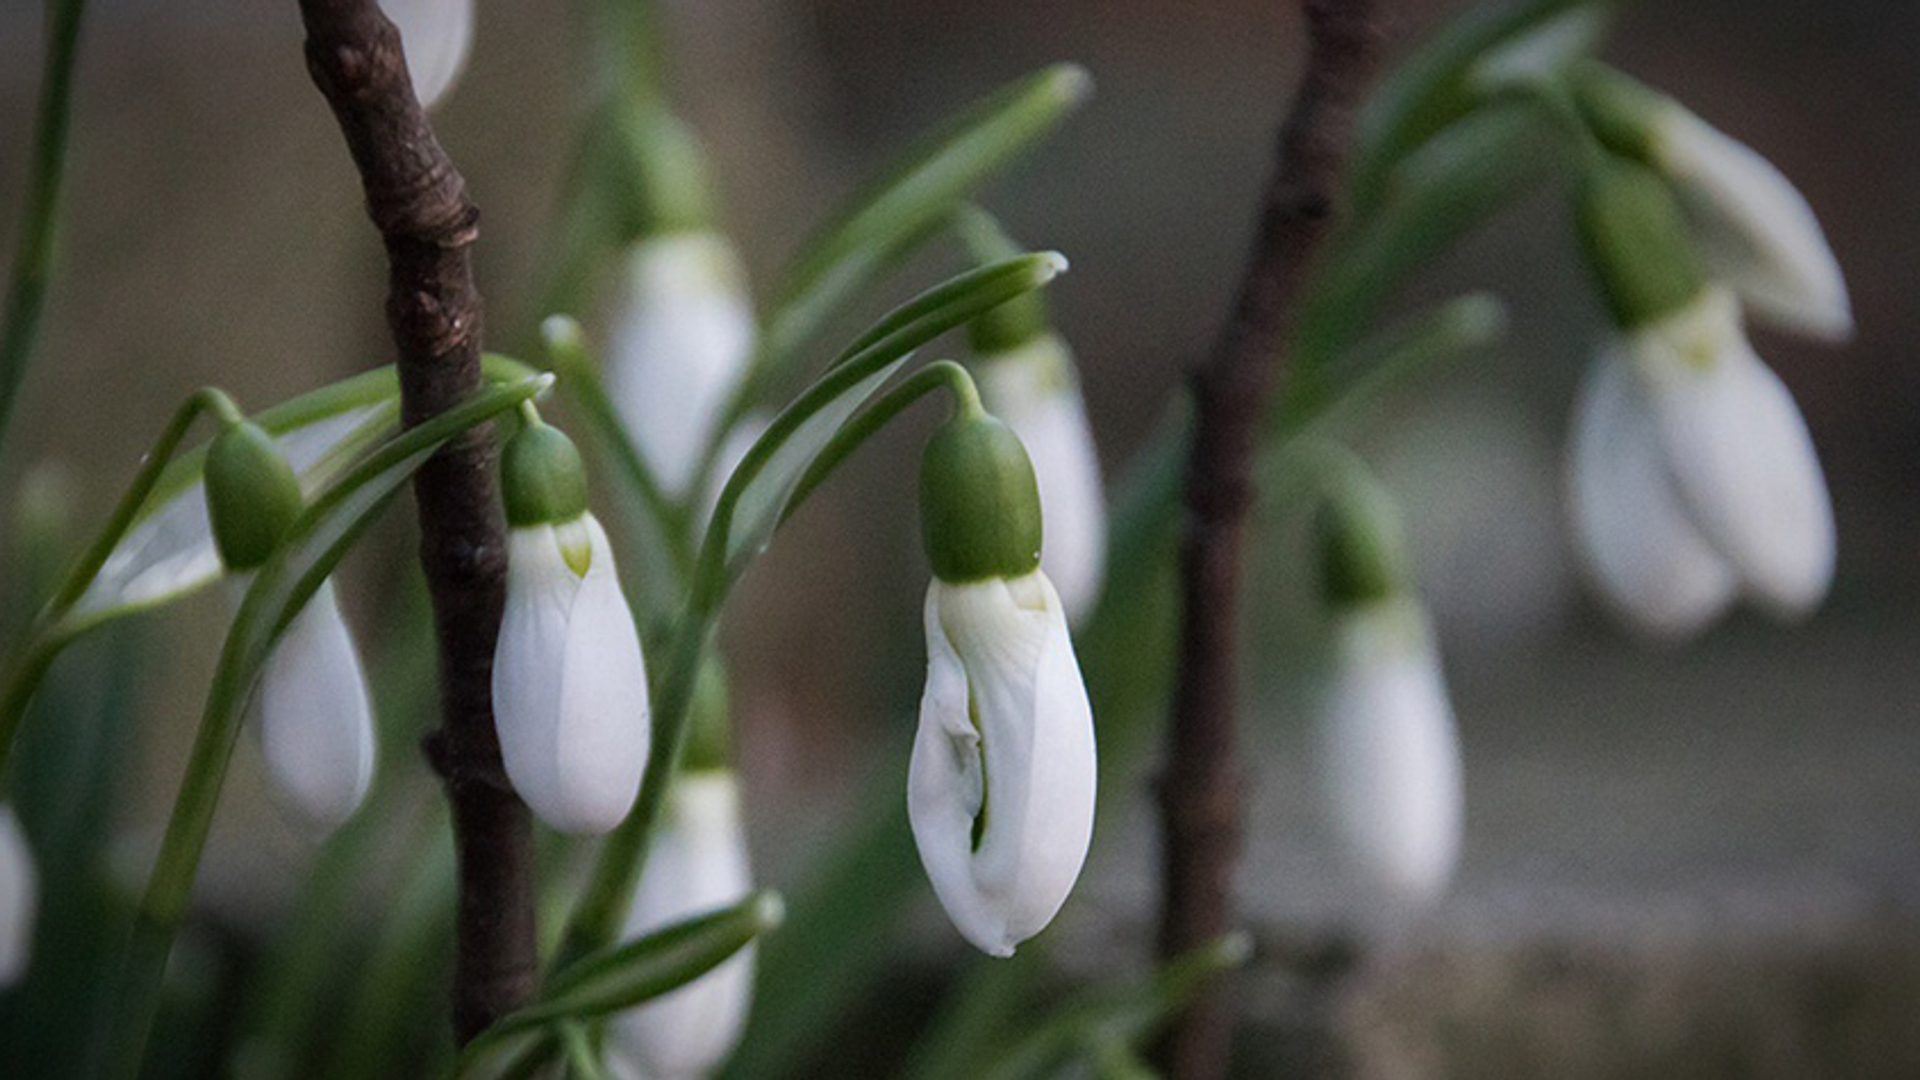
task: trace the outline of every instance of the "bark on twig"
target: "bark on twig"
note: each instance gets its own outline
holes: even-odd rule
[[[1158,942],[1162,957],[1171,957],[1218,938],[1232,927],[1232,882],[1239,857],[1244,782],[1237,750],[1239,605],[1246,517],[1253,498],[1252,465],[1272,395],[1283,368],[1286,337],[1311,259],[1333,223],[1353,117],[1373,68],[1379,36],[1371,0],[1304,0],[1309,56],[1292,112],[1280,129],[1276,169],[1266,189],[1258,230],[1233,312],[1208,358],[1190,376],[1196,416],[1185,478],[1180,572],[1183,603],[1179,665],[1160,792],[1164,834],[1163,903]],[[1160,1066],[1175,1080],[1200,1080],[1221,1075],[1226,1064],[1233,1012],[1224,979],[1215,981],[1175,1018],[1157,1051]]]
[[[453,1012],[456,1035],[463,1043],[498,1017],[530,1000],[537,978],[532,895],[532,846],[529,813],[505,779],[492,717],[491,663],[504,600],[505,550],[493,439],[486,429],[476,429],[449,444],[420,470],[414,484],[421,530],[420,556],[431,593],[439,655],[442,725],[428,740],[428,755],[445,780],[459,857],[459,894]],[[480,388],[481,301],[472,279],[469,248],[477,237],[478,212],[415,98],[396,31],[372,0],[301,0],[309,72],[336,116],[363,183],[368,213],[384,240],[389,262],[388,320],[398,352],[403,421],[411,426],[446,409]]]

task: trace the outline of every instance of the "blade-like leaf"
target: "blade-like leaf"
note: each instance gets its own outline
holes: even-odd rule
[[[1175,958],[1150,976],[1118,990],[1101,991],[1065,1005],[1005,1051],[991,1065],[972,1074],[984,1080],[1035,1080],[1050,1076],[1077,1057],[1104,1047],[1137,1045],[1209,979],[1222,972],[1241,966],[1251,956],[1251,943],[1244,934],[1234,933]]]
[[[1479,99],[1469,82],[1471,70],[1483,54],[1517,34],[1576,5],[1589,6],[1593,0],[1517,0],[1511,4],[1480,7],[1456,19],[1385,75],[1368,97],[1357,120],[1356,151],[1349,182],[1356,211],[1364,216],[1384,194],[1388,179],[1405,156],[1471,110]]]
[[[829,371],[781,413],[747,454],[723,493],[713,526],[726,529],[724,552],[730,580],[761,550],[789,509],[788,502],[801,478],[838,431],[907,360],[914,349],[1007,300],[1046,283],[1066,268],[1065,259],[1054,252],[1020,256],[954,277],[891,312],[855,341]]]
[[[680,987],[718,966],[752,941],[777,928],[784,918],[784,906],[777,893],[761,890],[731,906],[672,925],[638,939],[587,956],[554,975],[538,1002],[500,1019],[468,1045],[456,1063],[455,1075],[462,1077],[526,1034],[564,1021],[591,1021],[631,1007]]]
[[[852,208],[825,226],[794,263],[767,320],[767,330],[757,364],[776,368],[782,366],[853,298],[935,232],[947,215],[979,185],[1052,127],[1088,96],[1092,83],[1083,68],[1059,64],[1007,87],[970,109],[948,128],[908,154],[903,165],[854,200]]]

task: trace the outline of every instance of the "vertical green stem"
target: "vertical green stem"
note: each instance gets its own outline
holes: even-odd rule
[[[33,157],[13,274],[0,323],[0,446],[4,445],[16,398],[30,362],[50,277],[71,113],[72,85],[85,0],[47,0],[46,57],[35,128]]]

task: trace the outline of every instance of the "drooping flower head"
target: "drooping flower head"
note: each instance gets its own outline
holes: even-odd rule
[[[651,731],[646,675],[637,631],[623,595],[607,535],[586,506],[586,475],[577,450],[564,434],[534,418],[502,448],[503,491],[509,523],[507,597],[494,657],[492,689],[496,726],[507,776],[526,803],[549,827],[568,833],[601,833],[618,825],[633,804],[649,752]]]
[[[934,575],[925,604],[929,672],[909,772],[909,817],[924,867],[947,914],[966,939],[990,955],[1005,956],[1052,921],[1077,878],[1090,842],[1095,798],[1095,750],[1091,711],[1059,596],[1040,567],[1041,513],[1033,470],[1016,435],[973,405],[935,432],[923,457],[920,487],[923,537]]]
[[[0,990],[10,986],[23,976],[30,960],[33,928],[37,909],[38,884],[31,850],[11,808],[0,804]]]
[[[338,826],[361,804],[371,784],[376,745],[370,701],[361,666],[330,580],[316,590],[285,629],[261,671],[255,699],[264,755],[276,795],[301,818],[325,830]],[[230,425],[210,443],[204,474],[207,507],[219,556],[229,570],[249,575],[269,559],[304,506],[298,480],[270,436],[257,426],[245,421]]]
[[[1406,908],[1428,902],[1445,889],[1457,862],[1462,828],[1462,769],[1455,723],[1430,621],[1412,589],[1396,518],[1382,494],[1368,490],[1348,490],[1330,500],[1318,522],[1322,583],[1330,617],[1331,653],[1329,673],[1315,715],[1316,774],[1326,818],[1348,862],[1393,905]]]
[[[1587,251],[1621,335],[1604,351],[1582,387],[1569,454],[1570,506],[1588,570],[1611,605],[1649,633],[1674,638],[1696,632],[1743,593],[1779,618],[1803,616],[1824,597],[1833,572],[1834,530],[1827,491],[1808,430],[1785,387],[1754,353],[1741,327],[1740,307],[1730,289],[1709,282],[1688,246],[1686,229],[1664,184],[1642,167],[1615,158],[1589,176],[1579,209]]]
[[[646,868],[623,928],[622,938],[632,940],[672,924],[740,902],[753,890],[742,822],[739,786],[733,771],[725,768],[691,768],[674,780],[659,832],[651,844]],[[744,1027],[751,998],[756,946],[750,943],[720,965],[686,985],[617,1016],[608,1028],[610,1048],[650,1080],[694,1080],[714,1072],[731,1052]]]

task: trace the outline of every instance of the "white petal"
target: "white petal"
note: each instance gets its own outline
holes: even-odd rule
[[[0,804],[0,989],[12,985],[24,975],[30,959],[33,929],[37,907],[37,877],[30,848],[11,808]]]
[[[466,65],[471,49],[474,25],[474,0],[382,0],[381,7],[399,30],[415,93],[423,108],[432,109],[454,85]]]
[[[630,253],[624,297],[609,334],[608,390],[618,413],[669,492],[685,493],[745,368],[754,340],[754,319],[739,258],[724,237],[704,232],[667,235],[642,241]]]
[[[576,575],[564,560],[554,526],[519,527],[510,531],[507,599],[495,655],[492,683],[496,724],[507,774],[524,801],[553,829],[573,833],[600,833],[617,826],[632,805],[648,755],[650,731],[646,678],[637,632],[623,597],[607,536],[591,513],[579,519],[590,537],[591,559],[585,578]]]
[[[1840,267],[1807,201],[1769,160],[1676,105],[1655,124],[1654,156],[1662,168],[1680,184],[1684,206],[1702,232],[1704,252],[1714,273],[1731,283],[1756,313],[1781,325],[1822,339],[1841,340],[1852,335],[1853,321],[1847,291]]]
[[[1058,597],[1042,572],[1021,578],[955,585],[934,581],[925,606],[930,668],[909,775],[909,814],[920,855],[939,899],[964,937],[991,955],[1003,956],[1050,923],[1076,880],[1090,841],[1095,797],[1095,753],[1091,712]],[[973,842],[977,818],[985,814],[978,847]]]
[[[1576,402],[1568,469],[1572,525],[1586,569],[1610,607],[1638,628],[1657,637],[1678,638],[1693,634],[1723,612],[1734,600],[1737,584],[1731,569],[1691,522],[1669,475],[1655,422],[1633,373],[1619,355],[1607,355],[1591,366]]]
[[[1070,354],[1057,335],[1047,334],[1014,350],[983,359],[978,371],[981,395],[988,409],[1008,424],[1025,445],[1033,464],[1043,512],[1042,569],[1057,588],[1070,622],[1076,623],[1092,610],[1103,584],[1107,537],[1107,513],[1098,455]]]
[[[1339,615],[1335,626],[1334,669],[1318,719],[1319,778],[1331,826],[1356,866],[1396,901],[1415,905],[1435,898],[1446,886],[1456,865],[1461,835],[1462,791],[1460,752],[1445,683],[1424,612],[1411,602],[1389,600]]]
[[[752,890],[737,781],[730,771],[687,772],[673,784],[660,834],[654,839],[622,936],[627,940],[740,901]],[[755,948],[750,944],[716,968],[683,987],[616,1017],[609,1029],[610,1048],[633,1062],[641,1075],[659,1080],[705,1076],[719,1066],[733,1049],[744,1026],[751,997]]]
[[[1637,334],[1633,342],[1637,367],[1647,381],[1650,402],[1672,475],[1692,520],[1737,573],[1747,591],[1782,618],[1805,614],[1824,597],[1834,571],[1835,533],[1830,502],[1811,436],[1788,390],[1753,352],[1739,326],[1737,309],[1723,293],[1710,292],[1697,307]]]
[[[258,696],[263,751],[276,792],[289,807],[314,824],[331,830],[357,809],[369,787],[374,766],[375,740],[371,707],[361,666],[330,581],[324,582],[283,633],[262,670]]]

